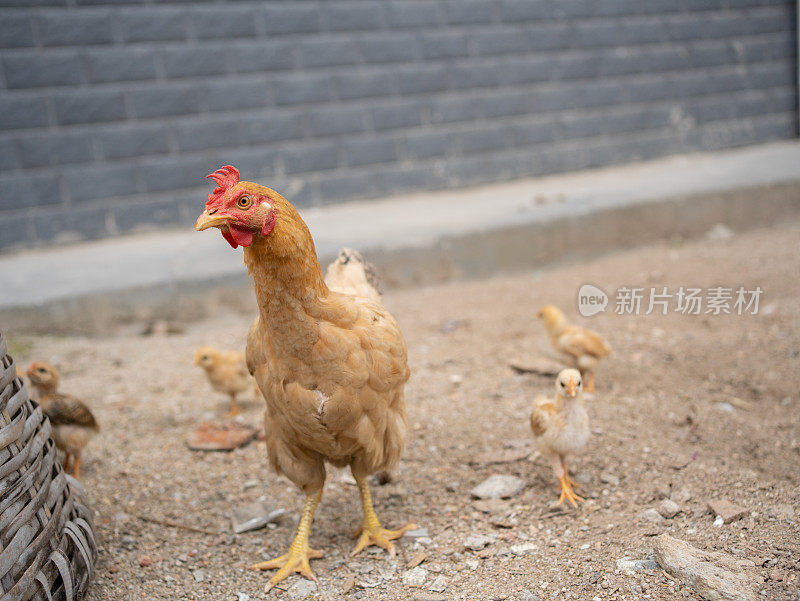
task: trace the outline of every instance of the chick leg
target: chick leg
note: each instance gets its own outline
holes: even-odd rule
[[[584,387],[584,391],[588,393],[592,393],[596,391],[595,387],[594,378],[594,372],[588,369],[582,377],[585,383]]]
[[[406,532],[417,528],[416,524],[408,524],[397,530],[388,530],[383,528],[374,510],[368,483],[366,476],[354,474],[360,494],[363,512],[363,518],[359,540],[351,553],[354,556],[370,545],[376,545],[389,551],[390,556],[394,557],[396,553],[394,544],[390,541],[400,538]]]
[[[230,418],[234,417],[240,413],[240,410],[237,401],[235,392],[229,396],[231,396],[231,408],[227,416]]]
[[[558,503],[560,506],[566,499],[573,507],[577,507],[577,503],[584,500],[575,493],[573,489],[574,482],[569,478],[565,463],[562,457],[554,455],[551,459],[555,475],[559,481],[561,492]]]
[[[69,452],[65,452],[65,456],[62,465],[63,470],[68,474],[71,474],[71,465],[70,458],[71,460],[71,455]]]
[[[303,508],[301,520],[296,534],[288,553],[268,561],[260,562],[249,567],[253,570],[260,570],[279,569],[268,582],[265,588],[267,592],[277,584],[294,572],[298,572],[308,579],[317,581],[309,565],[309,560],[323,557],[323,552],[310,548],[309,543],[310,528],[313,521],[315,511],[322,495],[322,488],[317,492],[308,496]]]

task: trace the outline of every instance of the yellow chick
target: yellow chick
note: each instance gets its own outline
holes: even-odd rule
[[[548,459],[561,488],[559,506],[565,499],[574,506],[583,499],[572,490],[576,483],[570,479],[566,464],[566,457],[584,448],[590,434],[588,415],[582,403],[582,382],[580,373],[575,369],[564,369],[557,375],[554,398],[538,398],[534,403],[530,423],[536,443],[543,456]]]
[[[245,360],[244,353],[236,351],[222,351],[209,346],[204,346],[196,350],[194,357],[194,364],[204,368],[208,380],[214,390],[230,395],[231,407],[227,417],[232,417],[239,414],[240,410],[237,401],[237,395],[253,387],[253,380],[248,370]]]
[[[590,393],[595,391],[594,374],[598,360],[609,355],[612,350],[609,344],[596,332],[577,326],[569,324],[562,311],[553,305],[548,305],[541,308],[537,316],[542,319],[547,330],[553,347],[578,369],[585,380],[585,391]]]

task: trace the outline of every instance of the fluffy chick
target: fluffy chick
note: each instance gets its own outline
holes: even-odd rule
[[[588,415],[582,403],[582,382],[580,372],[575,369],[564,369],[557,375],[554,398],[539,398],[535,401],[530,421],[535,440],[541,452],[549,461],[554,473],[560,484],[561,490],[559,506],[565,499],[574,506],[582,499],[572,490],[576,483],[570,479],[566,465],[566,458],[584,447],[590,435]]]
[[[65,455],[63,466],[66,472],[76,477],[80,477],[81,452],[88,442],[99,430],[99,426],[89,407],[81,400],[73,396],[57,393],[60,376],[56,367],[46,362],[34,362],[28,367],[27,376],[38,396],[38,401],[44,413],[51,422],[53,438],[58,449],[64,451]]]
[[[205,346],[196,350],[194,357],[194,364],[200,366],[204,369],[208,380],[214,390],[229,395],[231,400],[231,408],[227,416],[232,417],[238,415],[240,411],[237,401],[237,395],[246,391],[255,385],[246,365],[244,353],[236,351],[222,351],[210,346]]]
[[[537,317],[542,319],[547,330],[553,347],[580,372],[582,377],[585,381],[585,392],[595,392],[594,373],[599,359],[608,356],[612,350],[609,344],[596,332],[577,326],[569,324],[562,311],[553,305],[548,305],[541,308]]]

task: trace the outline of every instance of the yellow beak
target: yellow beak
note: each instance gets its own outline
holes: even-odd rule
[[[570,397],[575,397],[577,394],[577,385],[574,380],[570,380],[567,386],[567,393],[568,393]]]
[[[228,217],[224,215],[210,214],[205,210],[199,217],[196,223],[196,231],[202,231],[212,227],[218,227],[227,223]]]

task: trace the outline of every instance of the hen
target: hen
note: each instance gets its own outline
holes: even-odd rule
[[[580,450],[584,447],[589,437],[589,425],[588,416],[582,404],[582,383],[580,373],[574,369],[565,369],[559,373],[556,382],[556,394],[554,398],[540,398],[535,401],[530,420],[530,424],[537,444],[542,454],[549,460],[554,473],[561,486],[560,505],[565,499],[575,506],[582,500],[573,490],[575,482],[570,479],[566,465],[567,456]]]
[[[244,246],[244,262],[254,282],[259,313],[248,334],[246,357],[250,372],[254,375],[266,401],[267,448],[271,465],[305,492],[306,499],[297,533],[287,554],[255,565],[252,569],[278,569],[266,585],[267,591],[294,571],[315,580],[308,561],[323,554],[309,547],[310,529],[326,478],[325,462],[341,467],[349,465],[358,486],[363,510],[362,531],[353,554],[374,543],[394,554],[393,541],[415,527],[412,523],[394,531],[382,528],[373,507],[367,479],[370,474],[396,465],[404,446],[406,431],[404,385],[409,377],[405,343],[396,321],[377,300],[333,291],[325,284],[309,230],[293,206],[277,192],[255,183],[239,181],[239,171],[229,165],[209,175],[217,184],[196,224],[197,231],[216,226],[232,247]]]
[[[51,423],[53,438],[57,447],[65,453],[63,466],[66,472],[78,477],[80,476],[81,451],[89,441],[99,430],[99,426],[92,412],[84,402],[73,396],[58,393],[59,373],[56,367],[46,362],[33,362],[27,370],[28,378],[38,395],[38,401]]]
[[[194,356],[194,363],[203,368],[209,382],[214,390],[230,395],[231,407],[227,417],[237,416],[240,412],[237,402],[237,395],[249,389],[253,384],[253,380],[248,370],[243,353],[236,351],[221,351],[212,347],[207,346],[197,349]]]
[[[579,370],[586,381],[585,392],[595,392],[594,373],[599,359],[606,357],[611,353],[611,347],[600,335],[593,331],[577,326],[568,323],[562,311],[553,305],[548,305],[541,308],[537,316],[542,319],[550,337],[552,346],[570,363]]]

